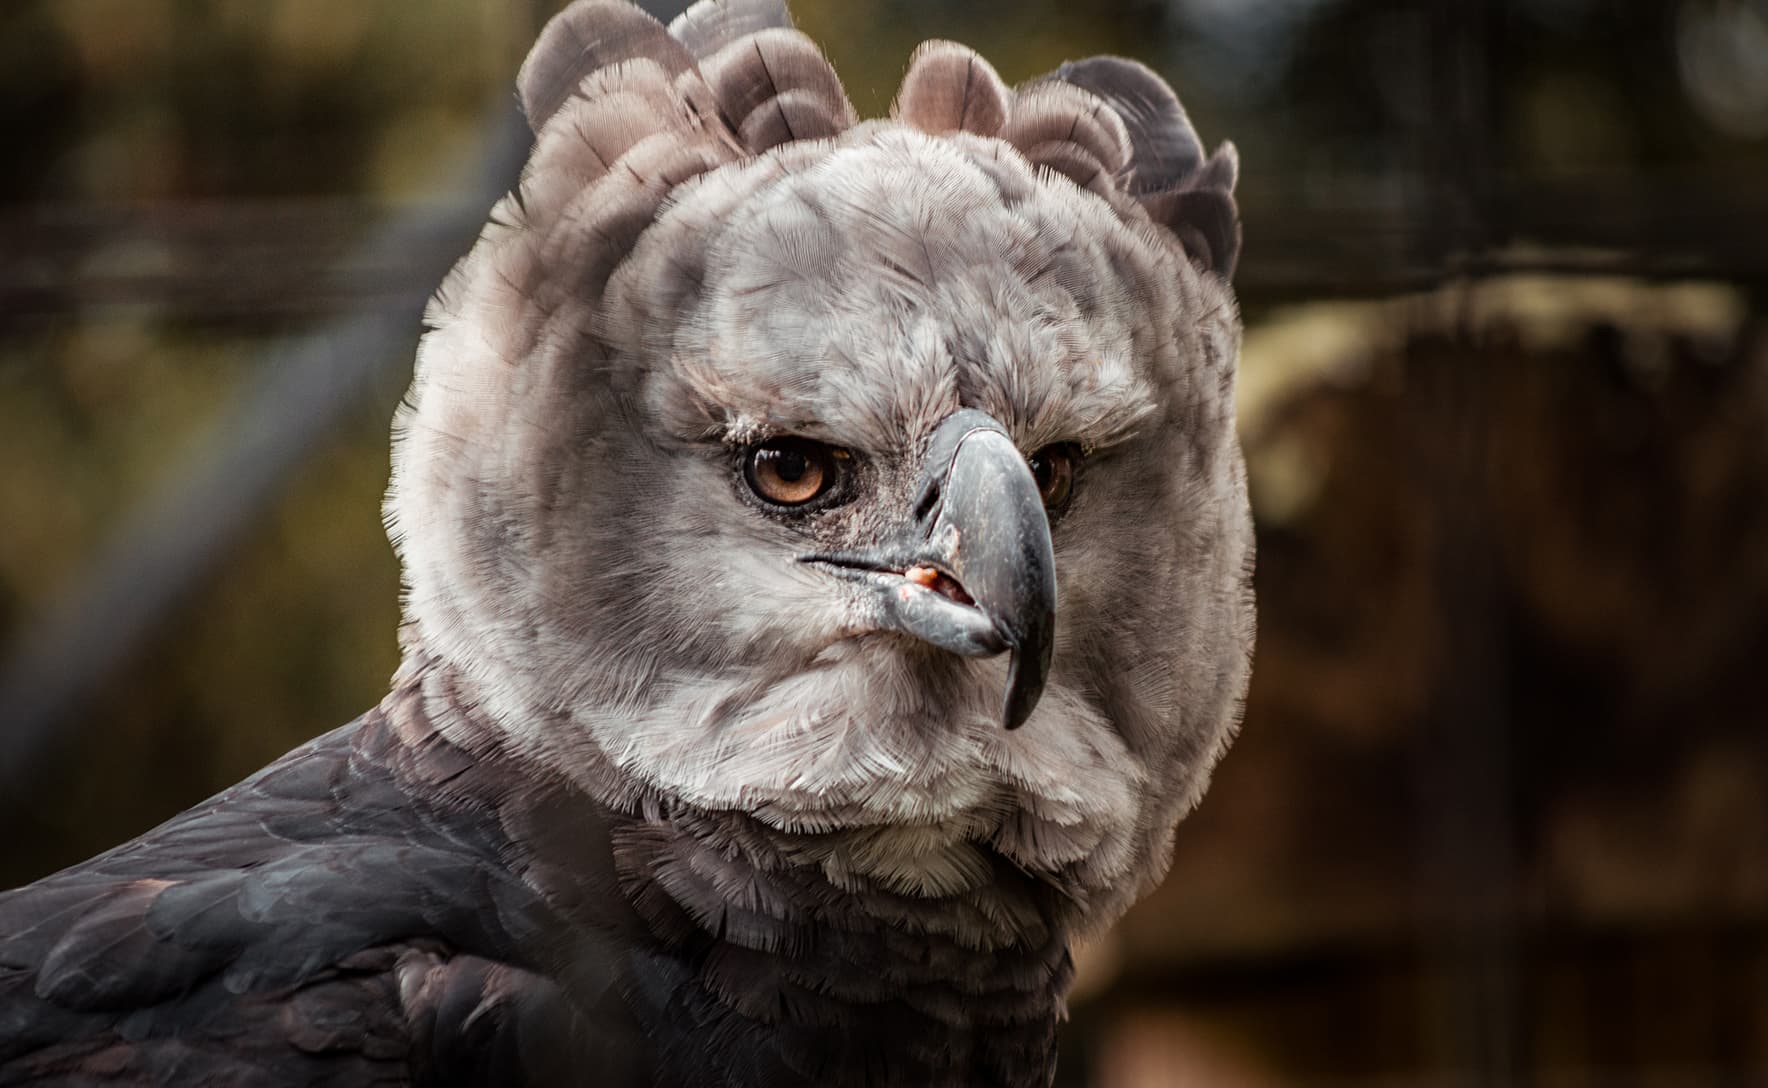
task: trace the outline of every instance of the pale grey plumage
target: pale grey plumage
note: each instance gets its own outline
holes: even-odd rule
[[[292,818],[287,837],[261,814],[268,783],[331,821],[320,835],[417,843],[458,868],[463,851],[512,887],[438,931],[427,912],[369,911],[373,890],[341,877],[303,885],[278,940],[318,927],[281,984],[360,960],[362,1003],[399,995],[369,1043],[321,1032],[330,1050],[399,1062],[403,1045],[449,1054],[472,1022],[537,1084],[547,1077],[513,1036],[628,1041],[655,1084],[1025,1084],[1049,1078],[1073,937],[1111,921],[1164,874],[1175,823],[1199,798],[1236,722],[1250,667],[1252,538],[1232,405],[1240,326],[1227,276],[1239,248],[1231,147],[1207,159],[1170,89],[1141,65],[1097,57],[1011,91],[973,50],[935,41],[914,53],[891,120],[859,122],[833,71],[776,0],[704,0],[666,29],[618,0],[579,0],[547,27],[519,78],[536,141],[524,178],[438,295],[396,436],[387,518],[406,573],[405,666],[383,708],[150,840],[97,894],[106,933],[161,910],[151,860],[236,819],[277,833],[202,860],[225,891],[317,824]],[[1053,571],[1055,602],[1052,638],[996,623],[975,657],[952,635],[920,634],[903,602],[992,617],[990,600],[913,581],[901,565],[853,575],[850,559],[926,521],[956,581],[998,502],[928,491],[980,458],[1036,488],[1019,457],[1056,443],[1084,450],[1071,505],[1048,527],[1036,498],[1023,561]],[[755,444],[790,434],[846,450],[840,500],[788,515],[752,495],[743,468]],[[179,953],[153,977],[178,981],[223,961]],[[340,937],[313,903],[375,919]],[[497,1013],[453,1022],[452,985]],[[1019,681],[1032,645],[1054,650],[1049,675]],[[74,995],[68,1022],[111,1030]],[[205,939],[206,913],[177,930]],[[953,468],[927,464],[940,441]]]

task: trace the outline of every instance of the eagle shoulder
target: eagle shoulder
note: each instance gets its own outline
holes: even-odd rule
[[[508,866],[513,851],[493,806],[466,792],[437,788],[464,773],[470,762],[430,734],[415,745],[379,710],[295,750],[252,777],[124,846],[0,897],[0,1084],[39,1082],[308,1084],[337,1082],[546,1084],[560,1079],[602,1039],[566,991],[541,968],[556,955],[562,927],[542,898]]]

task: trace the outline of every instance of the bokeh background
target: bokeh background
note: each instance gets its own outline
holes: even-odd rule
[[[1206,139],[1239,143],[1246,242],[1238,283],[1247,325],[1240,411],[1259,529],[1260,641],[1246,724],[1201,810],[1183,826],[1167,886],[1085,951],[1062,1083],[1108,1087],[1317,1085],[1768,1085],[1768,322],[1768,4],[1735,0],[797,0],[799,23],[827,47],[862,112],[882,112],[915,42],[938,35],[977,45],[1012,82],[1095,51],[1135,55],[1172,78]],[[379,522],[390,415],[407,379],[423,302],[520,161],[512,76],[552,0],[3,0],[0,20],[0,887],[30,880],[139,832],[375,702],[396,662],[398,574]]]

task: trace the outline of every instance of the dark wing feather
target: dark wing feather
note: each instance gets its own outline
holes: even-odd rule
[[[612,878],[596,882],[594,807],[575,807],[580,870],[569,923],[509,866],[522,852],[508,830],[509,811],[537,792],[515,768],[494,761],[462,764],[461,754],[427,731],[410,738],[378,711],[291,754],[263,772],[130,844],[25,888],[0,895],[0,1084],[35,1082],[322,1084],[326,1082],[572,1084],[588,1060],[611,1072],[638,1059],[637,1040],[617,1009],[619,956],[597,919],[618,917]]]
[[[622,1085],[642,1083],[643,1073],[633,1048],[594,1023],[554,980],[503,963],[472,956],[445,958],[422,952],[407,952],[397,970],[412,1028],[410,1050],[414,1080],[420,1084],[472,1086],[518,1083],[538,1085],[597,1084]]]

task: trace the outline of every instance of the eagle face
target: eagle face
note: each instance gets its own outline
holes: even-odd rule
[[[537,139],[526,174],[434,303],[412,393],[398,420],[387,518],[406,569],[408,656],[446,665],[467,708],[505,744],[615,805],[744,814],[811,851],[822,865],[910,895],[954,895],[987,878],[986,851],[1062,887],[1106,921],[1162,875],[1174,823],[1199,797],[1236,721],[1250,666],[1252,537],[1232,408],[1239,325],[1228,277],[1238,244],[1232,148],[1205,159],[1175,97],[1148,69],[1113,57],[1078,63],[1012,91],[967,48],[928,42],[914,57],[890,120],[859,122],[827,63],[776,4],[702,3],[667,29],[621,3],[583,2],[550,24],[523,71],[521,92]]]

